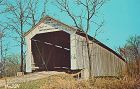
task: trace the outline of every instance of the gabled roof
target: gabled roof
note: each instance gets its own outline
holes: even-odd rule
[[[68,25],[56,19],[49,16],[44,16],[46,17],[41,18],[39,22],[37,24],[24,34],[24,36],[28,36],[26,35],[30,34],[31,30],[32,31],[38,26],[42,23],[46,21],[48,18],[54,21],[55,22],[62,24],[61,25],[71,29],[71,30],[74,29],[72,30],[77,30],[76,34],[80,35],[84,37],[86,37],[86,34],[83,32],[79,30],[74,27]],[[121,59],[125,62],[126,62],[124,58],[113,50],[101,42],[94,38],[89,35],[88,34],[89,39],[95,43],[106,49],[111,52],[115,55]]]
[[[49,16],[44,16],[46,17],[41,18],[39,22],[37,24],[24,34],[24,38],[26,36],[38,26],[42,23],[46,21],[46,19],[50,18],[51,19],[55,22],[57,22],[61,24],[61,25],[69,28],[74,30],[78,30],[76,28],[68,25],[56,19]]]

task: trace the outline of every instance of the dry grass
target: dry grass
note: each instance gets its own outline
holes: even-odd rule
[[[125,80],[114,78],[102,78],[104,77],[100,78],[96,78],[89,80],[91,81],[87,80],[78,80],[69,75],[62,74],[60,75],[55,75],[47,77],[43,79],[37,80],[30,82],[28,82],[20,84],[20,87],[16,89],[140,89],[140,80],[130,79],[132,80]],[[5,88],[0,88],[0,89],[4,89]]]
[[[140,77],[139,73],[140,71],[137,70],[140,68],[140,67],[134,66],[137,64],[133,63],[133,65],[127,64],[127,69],[126,69],[124,74],[123,77],[120,78],[116,77],[118,78],[107,77],[93,78],[89,80],[84,80],[80,79],[80,80],[73,78],[71,75],[67,74],[62,74],[56,75],[46,76],[46,78],[33,81],[29,82],[27,82],[20,84],[20,87],[16,89],[140,89]],[[0,88],[0,89],[4,89],[5,88]],[[137,71],[139,72],[134,72]]]
[[[138,77],[139,79],[140,75],[140,58],[132,61],[128,61],[128,62],[126,66],[126,74],[124,75],[128,75],[130,77],[137,78]]]
[[[140,84],[139,86],[140,81],[139,82],[139,84],[137,80],[136,82],[135,79],[129,80],[125,80],[113,78],[100,78],[98,79],[97,79],[94,85],[94,89],[138,89],[138,87],[140,87]]]
[[[90,87],[89,83],[85,81],[80,80],[76,80],[76,79],[69,75],[54,75],[56,76],[51,76],[47,78],[46,77],[46,81],[42,87],[39,88],[41,89],[89,89]]]
[[[138,80],[136,81],[135,79],[129,80],[125,80],[114,78],[101,78],[91,79],[90,81],[88,80],[77,80],[72,77],[68,75],[57,75],[55,76],[51,76],[47,78],[46,77],[46,82],[38,89],[138,89],[138,86],[140,89],[140,79],[138,82]],[[91,83],[91,80],[93,80],[93,83]]]
[[[95,78],[88,80],[78,80],[73,78],[72,76],[68,75],[57,75],[48,77],[44,83],[39,89],[140,89],[140,60],[133,62],[132,62],[127,63],[126,65],[126,69],[124,75],[120,75],[124,77],[117,78],[105,77]]]

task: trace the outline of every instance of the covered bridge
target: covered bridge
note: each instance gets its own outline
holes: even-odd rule
[[[36,24],[37,25],[27,32],[26,31],[25,37],[27,44],[26,64],[26,72],[41,71],[56,71],[61,68],[62,69],[66,69],[70,71],[76,71],[80,70],[83,77],[89,77],[89,64],[91,64],[91,73],[95,76],[119,76],[122,71],[124,67],[125,63],[124,59],[118,54],[114,51],[99,41],[89,36],[91,59],[91,63],[89,63],[87,48],[86,38],[84,33],[82,33],[78,30],[75,28],[65,24],[51,17],[47,16],[43,18]]]

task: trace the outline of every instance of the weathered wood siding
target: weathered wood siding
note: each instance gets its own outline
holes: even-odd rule
[[[50,17],[48,17],[46,18],[40,22],[31,30],[26,34],[27,49],[26,62],[26,72],[32,72],[34,65],[34,59],[32,55],[31,48],[31,38],[35,36],[37,34],[45,33],[49,32],[62,31],[62,30],[70,34],[70,48],[71,54],[70,52],[71,60],[70,58],[71,64],[71,70],[74,70],[79,69],[83,70],[84,76],[87,76],[88,78],[89,72],[89,64],[91,64],[91,71],[94,76],[117,76],[121,73],[123,68],[124,68],[125,62],[113,53],[102,46],[101,46],[98,44],[91,41],[90,42],[90,47],[91,63],[89,63],[88,54],[87,44],[86,41],[85,37],[75,34],[77,30],[78,29],[76,29],[65,24]]]
[[[119,76],[122,71],[123,67],[124,69],[125,62],[113,53],[105,48],[96,43],[95,43],[91,41],[90,42],[90,53],[92,61],[91,62],[92,69],[91,71],[94,76]],[[89,71],[89,62],[87,48],[86,39],[83,37],[79,35],[75,35],[76,53],[76,68],[79,69],[88,69]]]

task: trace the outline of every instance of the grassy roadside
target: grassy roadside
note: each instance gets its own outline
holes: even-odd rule
[[[122,80],[114,78],[98,78],[93,80],[96,80],[94,84],[90,84],[89,81],[90,80],[77,80],[72,77],[73,76],[65,75],[54,75],[52,76],[46,77],[46,78],[33,81],[29,82],[27,82],[20,84],[19,88],[15,88],[18,89],[140,89],[140,81],[132,80]],[[0,88],[1,89],[6,89],[4,88]]]
[[[19,88],[14,88],[17,89],[38,89],[45,83],[45,79],[40,79],[38,80],[31,81],[29,82],[21,83],[17,84],[19,85]],[[2,87],[0,89],[4,89],[6,88]],[[8,89],[10,89],[9,87]]]

